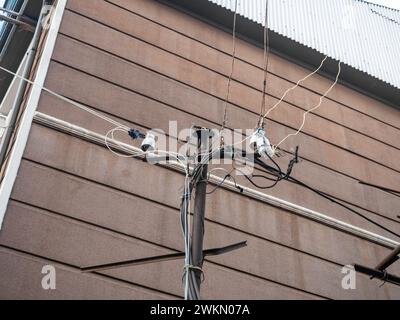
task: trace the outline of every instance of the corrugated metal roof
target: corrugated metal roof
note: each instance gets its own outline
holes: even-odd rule
[[[336,60],[340,60],[352,67],[379,79],[400,89],[400,11],[359,0],[269,0],[269,12],[268,17],[270,30],[282,35],[320,52]],[[262,25],[264,24],[266,0],[238,0],[238,13],[242,16]],[[207,0],[233,11],[235,7],[235,0]]]

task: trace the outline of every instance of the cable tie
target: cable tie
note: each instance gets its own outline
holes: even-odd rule
[[[203,272],[202,268],[198,266],[195,266],[190,264],[186,264],[186,266],[185,264],[183,268],[184,270],[191,269],[195,269],[199,271]]]
[[[186,266],[185,264],[183,268],[184,270],[184,274],[190,269],[192,269],[200,271],[202,276],[201,282],[202,282],[206,279],[205,278],[204,272],[201,267],[195,266],[190,264],[186,264]]]

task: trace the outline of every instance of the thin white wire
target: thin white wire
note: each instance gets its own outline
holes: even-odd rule
[[[42,90],[72,105],[85,111],[106,121],[116,126],[116,127],[107,132],[105,139],[105,143],[108,149],[114,154],[120,157],[131,157],[142,156],[146,154],[153,153],[151,152],[136,153],[129,155],[124,155],[116,152],[112,150],[108,144],[108,136],[116,131],[129,132],[130,128],[117,121],[106,116],[92,109],[74,101],[53,91],[30,80],[10,70],[0,66],[0,70],[2,70],[32,85],[37,87]],[[162,153],[171,156],[177,160],[184,168],[186,173],[188,174],[187,169],[183,162],[181,161],[180,157],[184,158],[186,157],[176,152],[160,150],[157,150],[158,153]],[[119,142],[113,141],[115,142],[128,153],[133,151],[127,149],[123,146],[118,143]]]
[[[163,150],[147,151],[146,152],[140,151],[139,152],[133,151],[120,144],[113,136],[114,132],[119,130],[125,132],[125,131],[118,127],[117,127],[108,131],[104,138],[105,145],[112,153],[119,157],[128,158],[140,157],[145,156],[150,154],[153,155],[162,154],[167,155],[173,158],[177,161],[176,163],[183,167],[187,176],[189,174],[187,166],[180,157],[184,158],[184,160],[188,160],[185,156],[178,153]],[[112,141],[115,143],[128,154],[123,154],[113,151],[108,142],[110,133]]]
[[[114,138],[114,134],[116,131],[129,132],[130,128],[94,110],[74,101],[32,81],[12,71],[0,66],[0,69],[46,92],[64,101],[112,124],[117,126],[108,131],[104,137],[104,142],[109,151],[119,157],[127,158],[144,156],[148,154],[154,154],[159,153],[168,155],[176,159],[178,164],[179,164],[185,169],[185,193],[190,192],[189,177],[189,171],[186,164],[180,159],[181,157],[188,161],[186,157],[178,153],[169,151],[159,150],[155,152],[150,151],[144,152],[142,151],[138,152],[134,152],[121,144],[121,143]],[[188,228],[190,228],[190,213],[188,216],[187,208],[189,208],[189,214],[191,202],[190,197],[186,206],[186,195],[184,201],[185,213],[185,228],[184,232],[185,240],[185,257],[186,265],[189,265],[190,245],[190,235],[188,232]],[[129,154],[122,154],[112,150],[109,144],[109,138],[110,134],[113,142],[121,149]],[[188,292],[188,277],[189,273],[187,269],[186,275],[185,297],[187,300]],[[0,127],[4,129],[8,127]]]
[[[323,95],[319,98],[319,102],[317,105],[303,113],[303,118],[302,123],[298,130],[294,133],[292,133],[288,135],[283,139],[275,146],[273,148],[274,152],[285,140],[292,136],[295,136],[300,133],[304,126],[305,125],[306,115],[311,112],[319,108],[322,103],[323,100],[329,93],[337,83],[341,72],[341,61],[339,61],[338,66],[338,73],[337,73],[335,81]]]
[[[258,127],[264,127],[264,120],[263,113],[265,110],[267,99],[266,92],[268,76],[269,53],[270,52],[269,47],[269,38],[268,25],[269,1],[265,0],[265,18],[264,23],[263,52],[263,60],[264,64],[263,69],[263,78],[264,76],[263,83],[262,98],[261,102],[259,119],[258,123]]]
[[[263,118],[266,118],[270,112],[274,110],[283,100],[290,91],[293,90],[299,86],[299,84],[318,72],[322,67],[328,56],[325,56],[325,57],[321,62],[318,68],[311,73],[306,76],[298,81],[294,86],[285,91],[285,92],[278,102],[266,112]],[[232,147],[236,145],[241,144],[247,140],[251,137],[251,135],[246,137],[242,140],[233,144],[229,145],[229,147]],[[207,155],[215,152],[221,149],[221,147],[214,149],[209,153],[207,153]]]
[[[130,129],[130,128],[122,124],[117,121],[106,116],[94,110],[74,101],[53,91],[30,80],[24,77],[19,75],[16,73],[1,66],[0,65],[0,69],[20,79],[21,80],[39,88],[39,89],[49,93],[50,94],[70,104],[83,110],[104,120],[118,127],[122,128],[127,131],[131,130]]]
[[[197,155],[201,155],[210,156],[217,151],[223,149],[220,147],[215,148],[217,149],[212,149],[214,142],[211,146],[211,151],[206,153],[201,153]],[[236,146],[236,145],[241,144],[250,138],[251,138],[251,135],[247,136],[240,141],[226,146],[224,146],[224,148]],[[202,160],[200,163],[204,163]],[[216,141],[215,144],[217,143]]]
[[[119,157],[130,158],[134,155],[135,156],[140,156],[144,155],[144,152],[142,152],[132,153],[132,150],[127,149],[126,147],[121,145],[119,142],[114,139],[114,132],[119,130],[121,128],[117,127],[108,131],[104,137],[104,141],[106,146],[109,150],[112,153]],[[108,143],[109,137],[110,133],[111,134],[111,138],[113,141],[115,143],[122,149],[128,153],[130,154],[126,155],[128,154],[122,154],[115,151],[110,147]],[[122,130],[122,131],[126,132],[123,130]]]
[[[174,157],[182,166],[185,170],[184,193],[183,208],[184,206],[184,226],[181,225],[182,230],[184,238],[185,258],[185,266],[189,266],[190,262],[189,260],[190,254],[190,236],[189,232],[190,228],[190,213],[191,199],[187,199],[186,195],[190,192],[189,177],[189,171],[187,168],[187,163],[183,163],[179,157],[180,156],[175,156],[173,152],[169,152],[161,150],[157,150],[157,152],[164,153]],[[108,149],[114,154],[120,157],[128,158],[129,157],[143,156],[152,152],[149,151],[145,152],[133,152],[122,145],[114,139],[114,131],[125,131],[119,127],[117,127],[108,131],[105,137],[105,143]],[[121,154],[112,150],[108,143],[109,136],[111,133],[111,138],[115,143],[129,154]],[[185,272],[185,283],[184,296],[186,300],[188,299],[189,279],[189,271],[186,267]]]
[[[278,102],[272,107],[264,114],[263,118],[266,118],[269,114],[271,112],[276,108],[278,107],[278,106],[283,100],[289,92],[297,88],[301,82],[305,81],[307,79],[319,71],[328,57],[329,56],[325,56],[325,57],[321,62],[318,68],[314,71],[298,81],[297,82],[295,85],[285,91],[285,92]]]
[[[190,195],[188,206],[184,203],[185,212],[184,213],[185,217],[184,222],[185,228],[183,231],[184,240],[185,244],[185,266],[190,265],[190,237],[189,233],[190,229],[190,203],[191,197]],[[185,272],[185,280],[184,295],[186,301],[188,299],[189,283],[189,269],[186,267]],[[189,176],[188,173],[185,177],[185,189],[184,194],[186,195],[187,192],[190,192]],[[189,133],[189,137],[188,141],[186,145],[186,149],[187,157],[189,157],[189,145],[192,135],[192,130],[193,126],[191,126]],[[189,212],[186,212],[187,208],[189,208]],[[186,202],[186,196],[185,199]]]
[[[184,214],[184,227],[182,230],[184,238],[185,256],[185,266],[189,266],[190,263],[189,259],[190,255],[190,236],[189,232],[190,228],[190,215],[191,197],[187,201],[186,195],[190,192],[189,177],[189,171],[187,168],[187,164],[183,163],[176,155],[172,155],[182,166],[185,170],[184,195],[183,206],[185,211]],[[123,128],[117,127],[108,131],[104,138],[105,144],[110,151],[111,152],[119,157],[129,158],[133,157],[142,156],[152,153],[154,153],[150,151],[144,152],[143,151],[137,152],[133,152],[124,146],[119,143],[114,137],[114,132],[119,131],[125,132]],[[121,148],[129,154],[123,154],[113,151],[108,142],[110,134],[113,141]],[[185,285],[184,294],[186,300],[188,298],[189,278],[189,273],[186,267],[185,281]],[[157,152],[165,153],[171,156],[172,152],[169,152],[161,150],[157,150]]]
[[[231,59],[232,57],[231,65],[231,69],[227,85],[227,92],[226,97],[224,103],[224,113],[222,125],[220,132],[225,128],[227,121],[227,105],[230,95],[230,91],[232,78],[233,76],[235,63],[236,43],[236,27],[238,0],[235,0],[235,7],[233,24],[232,37],[232,52]]]
[[[212,172],[217,171],[223,171],[227,174],[229,175],[230,173],[227,169],[220,167],[215,167],[217,168],[213,168],[213,169],[208,171],[208,180]]]
[[[189,171],[187,165],[188,158],[178,153],[167,151],[162,150],[150,151],[143,152],[143,151],[138,152],[134,152],[122,145],[114,138],[114,132],[119,131],[125,132],[123,128],[117,127],[108,131],[104,138],[105,144],[110,151],[118,157],[129,158],[144,156],[148,154],[163,153],[168,155],[176,159],[179,164],[183,167],[185,171],[184,194],[183,206],[184,208],[184,227],[182,228],[182,232],[184,237],[185,257],[185,267],[190,265],[189,257],[190,243],[190,234],[189,232],[191,223],[190,222],[190,218],[191,196],[187,199],[186,195],[190,192],[189,177]],[[110,134],[113,142],[119,146],[123,150],[129,154],[123,154],[113,151],[108,142]],[[185,299],[188,299],[189,285],[189,271],[187,267],[185,269],[185,287],[184,291]],[[186,160],[186,164],[179,158],[181,157]]]
[[[190,229],[188,223],[188,211],[187,211],[189,204],[187,204],[187,193],[191,191],[190,190],[188,175],[185,178],[184,199],[184,204],[183,202],[184,210],[184,228],[183,233],[184,237],[185,257],[185,266],[188,266],[190,262],[189,260],[190,240],[189,231]],[[185,285],[184,292],[185,300],[189,299],[188,298],[189,282],[189,271],[186,267],[185,272]],[[189,210],[190,212],[190,207]]]

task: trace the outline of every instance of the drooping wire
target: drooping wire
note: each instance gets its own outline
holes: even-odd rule
[[[266,178],[268,180],[270,180],[268,177],[268,179],[266,177],[258,175],[254,175],[250,178],[248,175],[244,175],[244,176],[251,184],[257,188],[262,189],[269,189],[274,187],[278,184],[281,179],[279,178],[275,179],[271,185],[263,186],[259,185],[253,181],[253,178]]]
[[[234,184],[237,189],[241,192],[243,192],[243,188],[242,188],[236,183],[236,179],[232,176],[232,172],[236,169],[234,168],[230,171],[225,170],[227,169],[221,168],[216,168],[210,171],[209,172],[207,181],[208,179],[209,181],[209,177],[212,171],[218,170],[222,170],[227,172],[227,173],[224,177],[212,190],[207,192],[207,194],[212,194],[219,188],[223,185],[227,178],[229,178]]]
[[[190,235],[189,231],[190,223],[190,198],[191,191],[189,177],[188,164],[183,162],[183,160],[187,160],[184,156],[170,151],[158,150],[156,152],[146,151],[147,152],[140,151],[134,152],[117,141],[114,137],[114,132],[121,131],[129,134],[132,130],[132,129],[115,120],[108,117],[94,110],[55,92],[49,89],[19,75],[5,68],[0,66],[0,69],[48,93],[68,103],[73,106],[85,111],[116,126],[107,132],[104,138],[105,145],[111,152],[119,157],[141,157],[150,154],[158,153],[165,154],[176,159],[178,164],[182,166],[185,171],[185,184],[182,209],[183,224],[182,227],[184,235],[185,247],[185,265],[190,267],[185,269],[188,276],[186,276],[185,293],[186,300],[189,296],[193,299],[199,299],[199,291],[192,279],[194,275],[190,276],[191,271],[190,262],[191,264],[190,253]],[[114,151],[112,147],[109,145],[110,139],[110,134],[112,142],[118,146],[124,153],[124,154]],[[206,161],[207,157],[205,156],[203,160]]]
[[[261,167],[261,171],[276,178],[274,179],[260,175],[255,175],[250,177],[242,172],[246,179],[256,187],[262,189],[266,189],[274,187],[279,181],[284,180],[288,181],[295,184],[299,185],[311,191],[324,198],[356,215],[367,221],[372,224],[393,235],[400,238],[400,235],[377,222],[347,205],[336,199],[332,196],[324,192],[312,187],[298,179],[293,177],[291,174],[294,164],[298,162],[298,147],[296,147],[295,155],[289,164],[286,173],[283,172],[279,169],[270,166],[257,157],[254,158],[254,163]],[[252,178],[262,178],[273,182],[273,184],[269,186],[263,186],[259,185],[252,180]],[[239,169],[234,167],[235,170],[242,171]],[[220,187],[223,183],[217,186]]]
[[[362,218],[374,225],[377,226],[383,230],[387,231],[387,232],[400,238],[400,234],[398,234],[375,221],[369,218],[363,214],[353,209],[337,200],[323,192],[319,190],[309,186],[296,178],[290,177],[289,180],[308,189],[326,199],[344,208]]]
[[[231,83],[234,71],[235,60],[236,50],[236,30],[237,12],[238,0],[235,0],[235,8],[233,21],[232,42],[231,69],[227,85],[227,91],[226,96],[224,102],[224,112],[222,126],[220,132],[221,133],[222,133],[227,123],[227,106],[230,94]],[[222,135],[221,138],[222,140]]]
[[[144,152],[131,153],[133,151],[127,148],[117,141],[114,137],[114,133],[117,131],[121,131],[125,132],[125,130],[119,127],[116,127],[108,131],[104,137],[104,142],[109,151],[119,157],[123,157],[130,158],[134,156],[139,156],[144,154]],[[125,153],[123,154],[115,151],[110,147],[109,142],[109,136],[111,136],[112,141],[116,143],[120,149],[122,149]]]
[[[194,266],[192,264],[192,260],[190,242],[191,237],[190,234],[190,202],[194,186],[199,182],[203,172],[203,164],[210,159],[210,153],[206,153],[203,155],[197,154],[198,162],[190,175],[190,181],[188,176],[185,178],[185,186],[184,197],[182,198],[181,209],[181,223],[185,241],[185,261],[183,279],[184,277],[185,299],[196,300],[200,299],[200,291],[196,282],[194,270],[198,270],[204,275],[200,267]],[[190,129],[190,137],[192,137],[192,133],[193,125]],[[187,146],[187,160],[190,158],[188,152],[188,145]],[[188,144],[191,143],[188,139]]]
[[[400,235],[377,222],[369,218],[363,214],[344,204],[326,193],[308,185],[300,180],[295,178],[290,175],[286,175],[284,179],[288,181],[299,185],[334,203],[342,207],[352,213],[360,217],[374,225],[382,229],[395,236],[400,237]],[[259,165],[261,168],[265,169],[267,173],[272,174],[278,177],[283,177],[284,173],[278,171],[274,168],[265,163],[259,159],[256,159],[255,163]]]
[[[363,185],[375,188],[393,195],[396,196],[400,196],[400,191],[389,188],[374,184],[362,181],[359,181],[357,182]]]
[[[24,77],[19,75],[16,73],[1,66],[0,65],[0,69],[16,77],[21,80],[26,82],[62,100],[63,101],[68,103],[93,115],[94,115],[118,127],[125,129],[128,132],[130,128],[117,121],[98,112],[91,108],[87,107],[68,98],[49,89],[45,87],[40,85],[35,82]]]
[[[298,130],[294,133],[289,134],[285,137],[277,144],[273,147],[274,151],[286,140],[290,137],[298,135],[302,130],[305,124],[307,114],[315,110],[320,107],[324,99],[334,87],[337,83],[341,72],[341,61],[339,61],[338,64],[338,71],[334,82],[328,89],[319,99],[319,103],[315,106],[304,112],[303,115],[302,123]]]
[[[196,300],[200,299],[200,291],[198,287],[196,282],[194,270],[198,270],[204,275],[200,267],[192,265],[192,260],[190,244],[190,201],[193,189],[196,184],[201,177],[202,169],[198,169],[200,165],[202,167],[201,163],[199,163],[192,173],[190,177],[190,182],[187,175],[185,186],[184,196],[182,200],[181,209],[181,222],[185,240],[185,261],[183,278],[185,278],[185,299]]]
[[[297,88],[300,84],[301,83],[306,80],[310,77],[317,73],[322,67],[328,56],[325,56],[325,57],[321,62],[317,69],[307,75],[301,79],[297,81],[297,83],[293,86],[286,90],[282,96],[277,103],[266,112],[263,116],[265,119],[269,114],[269,113],[279,106],[279,105],[283,100],[289,92]]]
[[[111,134],[113,140],[114,140],[113,136],[115,131],[122,131],[126,133],[130,132],[131,128],[105,115],[64,96],[53,91],[45,87],[40,85],[33,81],[21,76],[16,73],[1,66],[0,65],[0,69],[18,78],[19,79],[39,88],[39,89],[44,91],[50,94],[71,105],[89,113],[107,122],[116,126],[116,127],[108,131],[105,137],[105,144],[108,149],[116,155],[122,157],[132,157],[143,156],[152,152],[136,152],[132,153],[132,151],[126,148],[119,143],[115,141],[113,141],[115,143],[128,154],[120,154],[112,150],[112,149],[109,145],[109,135]],[[161,150],[157,150],[157,153],[166,154],[172,157],[177,160],[180,165],[185,168],[185,164],[183,163],[183,159],[185,159],[185,156],[174,152]]]
[[[190,232],[189,234],[190,226],[189,218],[190,216],[190,205],[191,191],[189,183],[189,177],[188,174],[185,178],[184,187],[184,192],[182,200],[181,211],[181,223],[184,241],[185,255],[185,260],[184,273],[183,277],[185,278],[184,285],[184,294],[185,300],[192,296],[192,293],[189,293],[190,287],[189,271],[188,267],[191,263],[190,258]]]
[[[270,1],[266,0],[265,13],[264,29],[263,40],[263,75],[264,77],[263,82],[262,101],[261,99],[260,113],[258,125],[258,127],[264,127],[264,120],[263,116],[265,112],[266,104],[266,92],[268,72],[269,56],[269,40],[268,17],[268,8],[269,2]]]
[[[181,220],[183,224],[183,229],[182,227],[184,241],[185,245],[185,259],[184,272],[183,277],[185,278],[184,283],[184,296],[186,300],[193,297],[192,287],[191,282],[190,271],[191,259],[190,230],[191,222],[190,224],[191,194],[192,191],[189,179],[189,174],[185,176],[185,192],[184,190],[185,203],[183,204],[185,209],[183,212],[181,210]],[[191,141],[193,130],[193,125],[192,125],[189,132],[189,137],[186,146],[186,157],[189,158],[189,145]],[[189,162],[187,160],[187,168],[189,166]],[[189,168],[186,172],[189,173]]]

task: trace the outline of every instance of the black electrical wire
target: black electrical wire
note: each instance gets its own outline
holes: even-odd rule
[[[207,194],[211,194],[215,192],[225,181],[228,177],[229,178],[233,181],[235,186],[241,193],[243,192],[243,188],[237,185],[236,181],[233,176],[229,173],[230,174],[226,174],[224,178],[219,182],[217,186],[212,189],[213,190],[206,193]]]
[[[396,190],[381,186],[375,184],[369,183],[362,181],[358,181],[358,183],[381,190],[391,194],[395,196],[400,196],[400,191]]]
[[[359,216],[373,224],[390,233],[400,238],[400,235],[393,231],[387,228],[371,219],[359,212],[353,209],[328,195],[321,191],[309,186],[301,181],[295,178],[291,177],[289,177],[289,181],[291,180],[297,184],[302,186],[310,190],[324,198],[329,200],[334,203],[342,207]]]
[[[301,181],[289,175],[289,176],[285,175],[281,172],[277,172],[276,169],[266,164],[259,159],[256,158],[255,161],[256,163],[266,170],[273,173],[273,174],[281,177],[284,179],[308,189],[313,192],[326,199],[344,208],[360,217],[384,230],[393,235],[400,238],[400,235],[375,221],[369,218],[363,214],[357,211],[337,200],[332,197],[324,192],[312,187]]]
[[[191,232],[186,228],[185,221],[185,217],[187,219],[187,215],[190,215],[189,201],[191,197],[194,187],[199,180],[202,175],[204,168],[201,162],[197,164],[190,176],[191,179],[187,188],[185,181],[184,194],[181,201],[180,214],[182,229]],[[191,300],[200,300],[200,294],[199,289],[197,285],[195,277],[196,275],[191,266],[192,264],[192,258],[190,248],[188,248],[189,261],[189,265],[185,265],[185,270],[182,277],[183,282],[187,272],[188,280],[188,298]],[[184,231],[185,241],[187,235]]]
[[[265,176],[259,175],[252,175],[253,178],[262,178],[266,180],[273,181],[275,182],[277,179],[270,178]],[[272,175],[276,177],[275,175],[271,174]]]
[[[287,176],[289,175],[295,162],[297,162],[297,150],[299,149],[296,149],[296,154],[294,159],[292,159],[289,165],[286,175],[283,176],[279,175],[274,175],[275,179],[259,175],[252,175],[251,178],[238,169],[233,165],[233,167],[237,170],[239,170],[250,183],[257,188],[262,189],[269,189],[274,187],[282,180]],[[252,180],[254,178],[261,178],[274,182],[270,185],[264,186],[259,185]],[[273,170],[280,173],[282,171],[279,165],[266,153],[265,153],[267,156],[275,166],[276,168]],[[259,161],[258,160],[258,155],[254,158],[255,162]],[[296,159],[295,161],[293,160]]]
[[[299,185],[306,188],[324,198],[336,204],[357,215],[371,223],[390,233],[395,236],[400,237],[400,235],[380,224],[371,219],[359,212],[346,205],[327,194],[317,189],[312,187],[297,179],[290,176],[294,163],[298,162],[297,155],[298,148],[296,148],[295,158],[292,159],[288,167],[286,174],[279,170],[268,165],[262,161],[257,157],[255,157],[254,162],[263,168],[268,171],[266,173],[272,174],[277,177],[281,180],[283,179],[288,181]],[[254,185],[257,187],[253,182],[249,180]]]
[[[277,178],[274,182],[274,183],[268,186],[261,186],[257,184],[253,181],[251,180],[253,179],[246,175],[243,176],[254,186],[260,189],[269,189],[275,187],[277,184],[281,179]],[[261,175],[260,177],[262,177]],[[254,176],[253,177],[254,179]]]
[[[278,172],[282,172],[281,168],[280,167],[276,161],[266,152],[265,153],[269,159],[275,166],[278,171]]]

